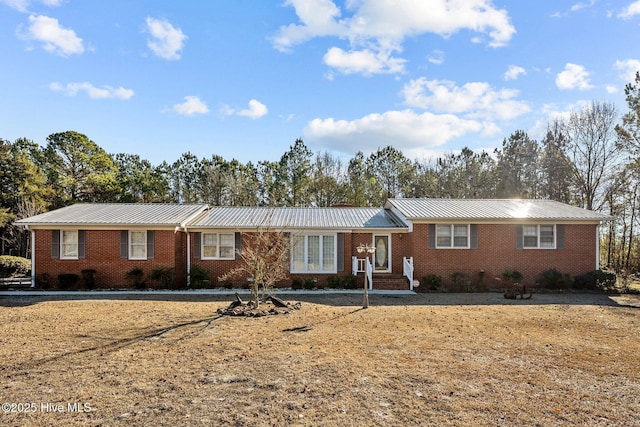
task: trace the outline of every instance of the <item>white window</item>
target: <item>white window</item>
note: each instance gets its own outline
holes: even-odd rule
[[[202,259],[235,259],[235,233],[202,233]]]
[[[60,244],[61,250],[61,259],[78,259],[79,255],[78,248],[78,230],[61,230],[60,238],[62,243]]]
[[[337,258],[336,247],[337,249],[336,235],[292,235],[291,260],[291,273],[336,273],[337,269]]]
[[[469,224],[436,224],[436,248],[469,248],[469,242],[470,228]]]
[[[128,232],[129,238],[129,259],[136,260],[142,260],[147,259],[147,234],[146,230],[139,231],[137,230],[132,230]]]
[[[523,248],[540,248],[553,249],[556,247],[555,236],[555,225],[523,225]]]

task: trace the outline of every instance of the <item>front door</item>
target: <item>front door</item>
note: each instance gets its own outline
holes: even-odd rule
[[[391,272],[391,256],[390,235],[373,235],[373,244],[376,249],[374,256],[374,272]]]

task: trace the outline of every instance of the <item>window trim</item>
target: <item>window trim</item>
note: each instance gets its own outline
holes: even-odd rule
[[[205,260],[234,260],[236,257],[236,246],[235,242],[236,240],[234,232],[227,233],[225,232],[202,232],[200,239],[200,259]],[[231,236],[233,244],[231,245],[232,251],[231,256],[227,257],[220,257],[220,244],[222,235],[226,235]],[[211,257],[205,255],[205,235],[216,235],[216,256]]]
[[[128,260],[147,260],[148,258],[147,244],[148,234],[148,230],[128,230],[128,243],[127,241],[128,249]],[[142,245],[144,249],[144,255],[139,257],[133,256],[134,251],[132,250],[133,246],[132,239],[132,233],[144,233],[144,244],[135,244],[139,246]]]
[[[557,224],[522,224],[522,238],[521,242],[523,250],[550,250],[557,249],[558,243],[557,228]],[[553,231],[553,242],[552,246],[545,246],[543,248],[540,244],[541,234],[539,228],[543,226],[551,226]],[[529,246],[525,245],[525,226],[536,226],[536,246]]]
[[[76,260],[80,259],[79,255],[80,245],[79,243],[80,233],[78,229],[61,229],[59,238],[60,240],[59,259],[64,260]],[[76,236],[75,242],[76,252],[76,256],[65,256],[65,248],[64,237],[65,233],[69,233],[70,232],[75,232]]]
[[[295,274],[337,274],[338,264],[338,244],[337,233],[297,233],[291,235],[290,266],[290,273]],[[319,257],[318,264],[321,268],[317,270],[309,270],[308,262],[309,250],[308,243],[309,237],[320,237],[319,242]],[[294,239],[297,237],[303,237],[303,249],[302,253],[304,264],[304,269],[294,269]],[[324,270],[324,239],[326,239],[330,237],[333,241],[333,262],[331,270]]]
[[[471,249],[471,223],[448,223],[444,224],[440,223],[441,224],[435,224],[435,249]],[[443,246],[439,245],[438,232],[439,226],[449,226],[450,230],[450,246]],[[455,246],[455,226],[466,226],[466,246]]]

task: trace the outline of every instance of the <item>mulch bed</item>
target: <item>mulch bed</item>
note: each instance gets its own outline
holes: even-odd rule
[[[236,292],[235,297],[236,298],[228,307],[218,309],[217,312],[219,315],[234,316],[259,317],[272,315],[287,314],[294,310],[299,310],[301,306],[300,302],[293,303],[284,301],[274,296],[269,296],[265,298],[265,301],[257,305],[252,301],[244,302]]]

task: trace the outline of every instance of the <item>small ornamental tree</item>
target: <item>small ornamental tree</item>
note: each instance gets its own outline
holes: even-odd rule
[[[239,278],[250,278],[251,302],[255,308],[259,307],[260,301],[259,291],[262,286],[262,298],[266,297],[277,282],[288,279],[290,241],[287,233],[281,230],[274,230],[268,227],[257,227],[255,232],[244,235],[243,247],[239,251],[240,265],[219,278],[220,282]]]

